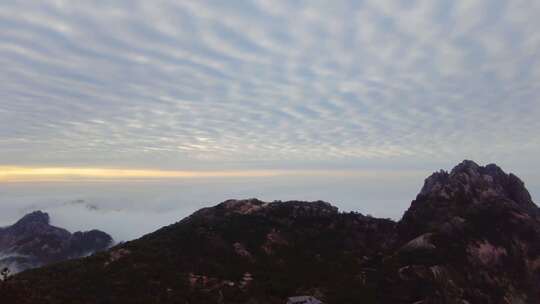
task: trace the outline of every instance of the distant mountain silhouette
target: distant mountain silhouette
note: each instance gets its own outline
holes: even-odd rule
[[[539,210],[518,177],[504,172],[496,165],[480,166],[471,161],[464,161],[449,172],[437,172],[428,178],[419,194],[399,222],[365,216],[357,213],[339,213],[336,207],[324,202],[263,202],[255,199],[226,201],[214,207],[202,209],[181,221],[138,239],[83,259],[70,261],[21,273],[3,285],[5,297],[19,303],[282,303],[309,296],[327,303],[540,303],[540,227]]]
[[[10,227],[0,228],[0,268],[8,267],[13,273],[27,269],[43,266],[52,263],[74,258],[79,258],[106,249],[112,245],[113,239],[107,234],[98,230],[71,233],[64,229],[50,225],[50,219],[48,214],[41,211],[35,211],[26,215]]]

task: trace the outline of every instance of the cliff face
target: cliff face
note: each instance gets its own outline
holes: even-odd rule
[[[229,200],[214,207],[202,209],[181,221],[138,239],[87,258],[21,273],[10,282],[15,291],[25,290],[25,300],[31,303],[106,302],[133,303],[284,303],[287,296],[310,295],[331,303],[540,303],[540,224],[537,208],[523,184],[516,176],[504,172],[495,165],[481,166],[467,160],[449,172],[438,172],[426,179],[425,185],[399,222],[369,217],[354,213],[340,213],[336,208],[325,202],[264,202],[257,200]],[[22,299],[13,291],[14,299]]]
[[[0,266],[10,268],[12,272],[22,271],[29,268],[33,268],[68,259],[81,257],[88,254],[107,249],[112,243],[112,238],[106,233],[96,230],[85,232],[77,232],[73,234],[64,229],[50,225],[50,219],[48,214],[40,211],[36,211],[26,215],[10,227],[0,228]]]
[[[472,210],[481,209],[502,205],[513,208],[534,217],[538,217],[538,208],[532,201],[531,197],[524,184],[518,177],[512,174],[507,174],[500,168],[493,164],[482,167],[471,161],[466,160],[457,166],[449,173],[444,171],[436,172],[426,179],[424,186],[403,217],[400,223],[400,236],[407,238],[413,237],[417,233],[432,228],[453,217],[459,217]]]
[[[397,239],[394,252],[386,262],[385,276],[388,280],[381,287],[387,303],[407,303],[418,301],[425,303],[507,303],[540,303],[540,225],[538,210],[521,180],[513,174],[507,174],[495,165],[480,166],[471,161],[464,161],[449,172],[438,172],[426,179],[424,187],[396,227]]]

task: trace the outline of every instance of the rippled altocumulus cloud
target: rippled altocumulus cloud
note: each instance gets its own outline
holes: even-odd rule
[[[0,7],[0,160],[6,164],[116,165],[174,167],[232,166],[255,167],[303,162],[310,164],[323,162],[351,164],[368,160],[373,162],[475,158],[488,161],[518,159],[530,162],[540,149],[540,18],[540,1],[465,0],[461,1],[262,1],[2,1]]]

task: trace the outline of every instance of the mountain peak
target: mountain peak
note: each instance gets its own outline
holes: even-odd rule
[[[434,173],[426,179],[420,192],[404,215],[400,223],[402,227],[400,233],[407,238],[423,233],[456,217],[460,218],[471,212],[482,210],[488,212],[492,209],[503,208],[512,209],[536,218],[538,210],[524,184],[516,175],[504,172],[501,168],[494,164],[483,166],[469,160],[465,160],[453,168],[449,173],[443,170]]]
[[[0,252],[8,255],[0,255],[0,267],[10,267],[13,272],[21,271],[29,268],[33,268],[71,258],[84,256],[89,253],[105,250],[113,243],[113,239],[106,233],[96,230],[85,232],[76,232],[73,234],[67,230],[62,228],[50,225],[50,218],[48,213],[38,210],[25,215],[13,225],[0,230]]]
[[[473,204],[494,199],[504,199],[513,201],[522,207],[527,208],[531,208],[535,206],[530,195],[523,182],[515,175],[511,173],[508,174],[495,164],[490,164],[485,166],[481,166],[470,160],[464,160],[448,173],[442,170],[433,174],[427,178],[417,200],[425,198],[433,200],[454,200],[459,199]]]
[[[27,214],[20,219],[15,225],[15,226],[19,226],[36,225],[49,225],[50,221],[50,218],[48,213],[38,210]]]
[[[460,172],[474,172],[482,167],[475,162],[471,160],[463,160],[463,161],[452,169],[452,174]]]

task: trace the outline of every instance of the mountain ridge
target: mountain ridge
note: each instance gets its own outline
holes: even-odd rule
[[[481,166],[466,160],[449,172],[436,172],[426,179],[422,188],[400,220],[379,219],[352,212],[339,212],[337,208],[326,202],[275,201],[265,202],[255,199],[225,201],[213,207],[204,208],[176,223],[91,257],[24,272],[14,277],[9,286],[25,291],[27,303],[110,302],[129,303],[284,303],[289,296],[310,295],[329,303],[349,303],[361,301],[365,303],[538,303],[540,299],[540,223],[538,210],[523,183],[516,175],[506,173],[496,165]]]

